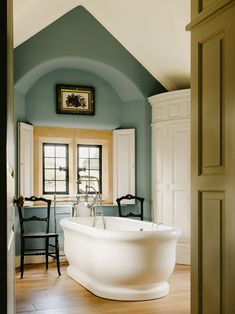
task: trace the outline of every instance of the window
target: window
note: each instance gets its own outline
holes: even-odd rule
[[[68,170],[68,144],[61,144],[43,143],[43,194],[69,194],[68,181],[69,183]]]
[[[100,145],[88,145],[78,144],[77,146],[78,166],[78,170],[77,172],[79,176],[90,176],[94,177],[98,179],[98,181],[94,180],[88,180],[86,183],[83,179],[80,183],[78,180],[78,193],[81,193],[81,190],[84,191],[86,190],[86,184],[89,186],[94,187],[88,189],[88,193],[92,194],[96,192],[93,189],[93,188],[101,193],[102,193],[102,146]],[[81,170],[84,169],[85,171]]]
[[[51,127],[33,126],[33,139],[34,143],[33,148],[33,162],[32,173],[33,189],[32,191],[33,195],[43,195],[51,197],[53,196],[52,186],[50,189],[45,189],[45,181],[52,181],[50,177],[45,180],[44,175],[45,170],[51,170],[50,167],[44,167],[44,148],[43,143],[52,146],[60,144],[63,146],[67,144],[67,166],[68,170],[63,175],[67,176],[67,193],[58,191],[58,185],[56,193],[69,197],[78,194],[77,173],[79,163],[78,158],[78,145],[82,145],[86,147],[90,146],[95,147],[100,147],[98,157],[100,153],[100,165],[99,169],[100,191],[102,188],[102,198],[106,204],[112,203],[113,189],[113,178],[112,171],[113,161],[112,146],[113,130],[101,130],[69,128],[55,128]],[[79,172],[81,176],[89,174],[82,171]],[[27,170],[31,164],[27,162]],[[56,156],[48,156],[46,158],[53,158]],[[97,170],[97,168],[92,168],[91,164],[91,170]],[[59,168],[57,168],[57,175],[59,172]],[[26,175],[28,181],[30,176]],[[92,159],[97,159],[94,155]],[[56,185],[55,180],[52,185]],[[63,171],[60,171],[61,176]],[[55,168],[54,164],[52,168]],[[58,176],[56,179],[59,180]]]

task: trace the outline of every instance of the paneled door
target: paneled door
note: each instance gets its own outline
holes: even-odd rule
[[[190,121],[176,122],[171,121],[155,124],[152,128],[153,152],[153,170],[156,174],[153,179],[153,191],[152,191],[154,206],[154,220],[169,225],[175,226],[181,229],[181,236],[177,244],[177,250],[176,263],[190,264],[190,189],[191,185],[190,144]]]
[[[192,153],[192,283],[192,300],[191,305],[193,314],[230,314],[235,313],[235,60],[235,1],[211,1],[210,6],[199,6],[204,12],[194,20],[188,28],[192,30],[192,83],[191,87]],[[205,4],[207,1],[198,1]]]
[[[190,264],[190,216],[191,172],[190,135],[190,89],[174,91],[152,96],[149,99],[152,109],[152,204],[153,220],[178,227],[182,232],[181,236],[177,243],[176,256],[176,262],[182,264]]]

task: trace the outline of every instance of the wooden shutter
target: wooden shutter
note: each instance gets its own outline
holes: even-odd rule
[[[118,130],[114,130],[113,133],[113,203],[115,204],[117,198],[125,195],[130,194],[135,195],[135,129],[122,129]],[[126,204],[133,204],[136,200],[126,200],[121,203]]]
[[[19,121],[18,128],[18,170],[19,168],[18,177],[18,191],[19,195],[22,195],[28,197],[33,195],[33,139],[33,126]]]

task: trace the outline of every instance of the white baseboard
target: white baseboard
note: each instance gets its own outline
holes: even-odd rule
[[[45,256],[25,256],[24,260],[24,264],[32,264],[45,263]],[[16,256],[15,259],[15,268],[21,267],[20,266],[20,256]],[[60,262],[67,262],[67,259],[63,252],[61,252],[60,258]],[[51,257],[49,257],[49,262],[53,262],[53,258]]]
[[[190,245],[188,244],[178,243],[176,249],[176,262],[177,264],[181,264],[190,265],[191,256],[190,255]]]

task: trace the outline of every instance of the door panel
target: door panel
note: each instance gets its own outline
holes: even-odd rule
[[[224,69],[224,32],[216,32],[213,36],[209,35],[199,43],[199,83],[200,99],[199,103],[200,117],[200,133],[202,137],[199,142],[200,162],[200,166],[202,174],[215,174],[224,172],[224,160],[223,156],[224,134],[224,94],[223,85],[224,75],[223,77]]]
[[[222,264],[222,251],[224,238],[223,235],[224,223],[223,214],[225,209],[224,206],[224,193],[214,192],[201,192],[201,206],[200,221],[202,237],[201,238],[201,253],[200,260],[201,258],[202,288],[202,313],[208,313],[219,314],[222,304],[222,292],[221,288],[223,277],[221,270]]]
[[[182,232],[181,236],[177,244],[177,255],[176,259],[177,263],[190,264],[190,177],[191,173],[190,158],[190,124],[188,121],[176,122],[171,121],[166,123],[161,123],[152,126],[152,161],[153,181],[154,219],[167,225],[173,225],[179,227]]]
[[[173,123],[168,126],[168,144],[167,157],[168,163],[166,166],[168,173],[168,192],[167,194],[168,206],[171,210],[169,214],[171,218],[170,225],[173,225],[181,229],[181,236],[177,244],[177,257],[176,261],[179,263],[190,263],[190,190],[191,169],[190,158],[190,123],[185,121],[181,122]]]

